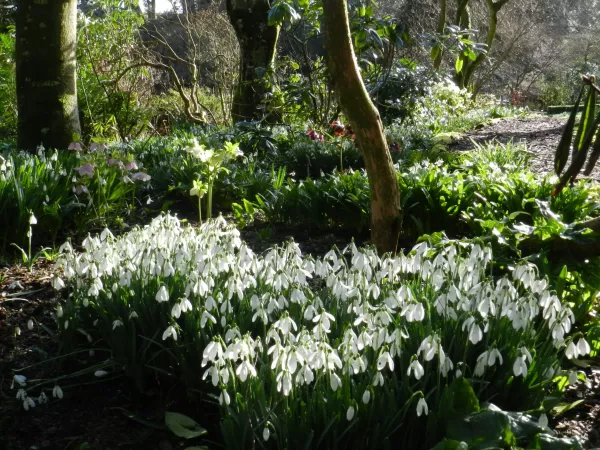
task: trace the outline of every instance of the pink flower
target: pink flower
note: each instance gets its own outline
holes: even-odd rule
[[[138,168],[138,167],[135,161],[133,161],[126,164],[125,165],[125,169],[129,171],[133,170],[137,170]]]
[[[333,121],[330,126],[333,130],[334,134],[338,135],[338,136],[343,134],[345,129],[344,125],[339,121]]]
[[[309,130],[307,134],[310,140],[316,141],[323,142],[323,136],[313,130]]]
[[[84,164],[80,167],[74,169],[79,173],[80,176],[93,176],[94,172],[94,165],[90,164],[91,163],[88,163]]]
[[[131,176],[131,179],[134,181],[139,181],[146,182],[150,180],[151,178],[151,176],[145,173],[141,172],[137,172]]]
[[[122,161],[119,160],[114,158],[111,158],[107,160],[107,164],[111,167],[122,167],[123,165]]]
[[[81,151],[82,149],[81,144],[78,142],[73,142],[69,144],[68,149],[68,150]]]

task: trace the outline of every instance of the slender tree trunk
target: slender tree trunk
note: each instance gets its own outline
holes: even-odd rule
[[[455,80],[460,88],[467,88],[470,84],[475,71],[487,58],[487,53],[480,53],[474,61],[471,60],[463,56],[464,62],[463,67],[461,72],[455,74]],[[486,0],[489,14],[489,26],[486,40],[487,50],[489,54],[495,38],[498,20],[498,14],[502,7],[507,4],[510,0]]]
[[[17,4],[16,33],[16,73],[18,112],[18,148],[32,151],[42,142],[46,148],[66,148],[73,141],[75,133],[80,134],[76,84],[76,28],[77,0],[19,0]]]
[[[380,253],[396,251],[401,224],[400,197],[396,175],[383,131],[383,126],[378,112],[370,99],[360,74],[352,44],[349,25],[346,0],[323,0],[325,32],[329,66],[333,83],[343,111],[347,117],[355,133],[363,156],[371,190],[371,240]]]
[[[438,21],[437,30],[436,30],[439,35],[442,35],[444,32],[446,27],[447,7],[447,0],[440,0],[440,13]],[[440,67],[443,57],[443,51],[441,46],[437,45],[432,49],[432,56],[434,61],[433,65],[437,71]]]
[[[156,0],[147,0],[147,11],[148,19],[155,19],[156,17]]]
[[[264,80],[264,76],[272,66],[276,55],[276,49],[279,33],[279,27],[268,25],[268,14],[271,8],[269,0],[227,0],[227,10],[230,21],[236,33],[240,47],[240,68],[238,84],[234,94],[232,109],[232,120],[237,121],[256,120],[264,117],[266,113],[260,108],[269,90]]]

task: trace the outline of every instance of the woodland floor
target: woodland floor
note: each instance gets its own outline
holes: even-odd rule
[[[65,381],[61,386],[65,392],[65,398],[57,402],[48,392],[50,402],[27,412],[14,399],[16,390],[10,389],[13,370],[38,361],[46,355],[54,356],[59,348],[50,334],[55,322],[52,317],[56,302],[49,282],[52,265],[44,260],[35,266],[32,274],[20,266],[0,267],[0,450],[41,449],[108,450],[125,449],[172,450],[181,449],[193,444],[183,442],[163,428],[162,419],[166,410],[184,413],[199,421],[209,432],[205,444],[212,440],[219,441],[218,419],[214,402],[192,403],[180,386],[158,383],[142,395],[124,378],[109,380],[82,379]],[[540,116],[535,118],[503,120],[470,133],[452,147],[457,150],[464,150],[474,147],[470,138],[479,143],[495,139],[501,142],[525,140],[533,156],[534,171],[551,172],[554,152],[566,120]],[[568,402],[583,400],[580,404],[562,416],[552,424],[561,434],[578,436],[587,448],[600,447],[600,364],[596,364],[586,370],[588,381],[568,393]],[[276,229],[268,231],[250,228],[243,231],[243,237],[257,251],[262,251],[274,243],[286,241],[293,236],[305,253],[323,254],[333,245],[344,246],[349,240],[349,236],[316,233],[297,229]],[[83,357],[62,368],[62,372],[71,372],[81,367]],[[47,367],[40,366],[38,370],[27,370],[29,378],[42,377]],[[27,330],[27,320],[34,317],[37,323],[32,331]],[[14,333],[17,325],[23,333],[15,339]],[[125,417],[131,412],[135,413],[135,418]],[[600,172],[596,171],[595,178],[600,180]]]

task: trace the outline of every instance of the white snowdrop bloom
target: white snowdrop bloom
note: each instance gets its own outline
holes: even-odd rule
[[[37,224],[37,220],[33,213],[31,213],[29,220],[29,224],[31,225],[35,225]]]
[[[161,302],[165,302],[169,300],[169,294],[167,290],[166,286],[162,285],[159,289],[155,297],[156,301]]]
[[[61,278],[56,276],[52,278],[51,283],[52,287],[57,291],[62,289],[66,286]]]
[[[525,378],[527,375],[527,370],[526,357],[525,355],[517,357],[513,366],[513,372],[515,376],[522,376]]]
[[[423,414],[428,415],[428,406],[424,398],[420,398],[417,404],[416,410],[417,414],[418,418],[419,417]]]
[[[201,328],[204,328],[207,322],[209,321],[213,323],[214,324],[218,323],[217,322],[215,317],[207,311],[203,311],[201,318],[201,324],[200,322]]]
[[[11,389],[14,389],[15,383],[15,382],[20,386],[25,386],[26,384],[26,377],[23,375],[18,375],[18,374],[13,376],[13,379],[11,383]]]
[[[23,399],[23,406],[26,411],[36,406],[35,402],[31,397],[27,397]]]
[[[118,319],[113,321],[113,325],[112,329],[115,330],[117,327],[122,326],[124,325],[122,321],[123,320]]]
[[[138,315],[136,311],[134,310],[132,310],[129,315],[129,318],[130,320],[134,318],[138,318]]]
[[[265,442],[269,440],[270,436],[270,431],[268,427],[266,427],[263,429],[263,433],[262,435]]]
[[[227,391],[225,390],[223,390],[220,395],[219,397],[219,401],[220,405],[224,405],[222,404],[229,405],[230,403],[230,397]]]
[[[27,327],[29,331],[33,330],[34,326],[34,321],[31,319],[29,319],[27,323]]]
[[[486,365],[488,361],[489,356],[487,351],[483,353],[477,358],[477,362],[474,371],[474,375],[478,377],[480,377],[484,374]]]
[[[493,349],[489,351],[488,361],[487,363],[489,367],[494,366],[496,362],[496,360],[498,360],[500,365],[504,364],[503,363],[503,359],[502,356],[497,348],[493,348]]]
[[[411,374],[414,374],[414,376],[418,381],[424,374],[424,369],[418,360],[417,358],[413,359],[409,366],[407,373],[408,376],[411,376]]]
[[[181,315],[181,307],[180,303],[175,303],[171,311],[171,316],[178,319]]]
[[[172,337],[176,342],[177,340],[177,333],[174,327],[173,326],[169,326],[163,333],[162,338],[162,340],[166,340],[167,338]]]
[[[574,344],[575,343],[571,340],[567,346],[567,347],[565,351],[565,356],[569,359],[577,358],[578,356],[578,347]]]
[[[256,369],[254,367],[249,361],[245,360],[238,366],[236,370],[236,374],[240,379],[243,382],[245,382],[249,374],[253,377],[256,377],[257,375]]]
[[[391,372],[392,371],[394,370],[394,363],[392,358],[389,353],[389,352],[386,351],[379,356],[377,363],[377,369],[380,371],[385,368],[386,365],[388,365]]]
[[[102,370],[99,370],[95,371],[94,375],[99,378],[106,376],[109,373],[106,371]]]
[[[569,371],[568,376],[568,378],[569,384],[574,385],[579,383],[578,372],[576,371]]]
[[[371,397],[371,393],[368,389],[364,391],[362,398],[362,400],[364,404],[368,404],[370,401]]]
[[[25,390],[21,388],[21,389],[18,390],[16,395],[16,399],[20,400],[24,400],[27,396],[27,394]]]
[[[65,320],[64,325],[64,329],[67,330],[69,326],[69,320]]]
[[[577,347],[579,355],[579,356],[583,356],[588,355],[591,351],[590,345],[586,341],[583,337],[578,340]]]
[[[346,417],[347,421],[351,421],[354,417],[355,413],[355,408],[352,406],[351,406],[347,409],[346,413]]]
[[[330,372],[330,383],[331,389],[335,392],[342,384],[340,377],[336,374],[332,372]]]
[[[58,305],[56,311],[57,317],[59,318],[63,317],[64,312],[62,306],[60,305]]]
[[[59,385],[55,385],[53,389],[52,394],[54,398],[62,399],[63,397],[63,392]]]
[[[538,426],[544,430],[547,430],[548,428],[548,418],[546,414],[544,413],[542,413],[539,418],[538,422]]]

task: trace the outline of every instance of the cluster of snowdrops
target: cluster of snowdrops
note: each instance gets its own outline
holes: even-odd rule
[[[534,267],[523,262],[502,273],[492,273],[493,258],[490,248],[471,242],[448,241],[434,248],[423,242],[406,255],[379,257],[371,248],[358,249],[353,243],[341,251],[334,249],[321,258],[306,257],[294,241],[258,256],[240,238],[239,231],[221,218],[210,220],[197,229],[182,224],[176,217],[165,215],[118,238],[106,230],[100,236],[84,239],[82,252],[75,251],[68,243],[62,246],[53,285],[62,294],[55,318],[66,342],[84,334],[92,345],[110,347],[112,357],[101,374],[123,370],[134,378],[153,370],[177,375],[190,387],[198,388],[220,402],[223,420],[235,428],[247,426],[254,438],[290,446],[291,429],[325,429],[334,417],[332,428],[346,429],[348,422],[363,424],[343,433],[346,439],[364,439],[365,428],[401,418],[408,424],[436,411],[443,387],[460,376],[471,380],[479,397],[501,403],[515,397],[541,399],[543,388],[561,375],[575,383],[578,374],[561,371],[562,355],[572,359],[589,352],[589,345],[578,334],[570,335],[574,315],[547,287],[546,280],[538,278]],[[18,393],[27,408],[34,403],[25,390]],[[376,414],[384,408],[387,419]],[[63,391],[54,387],[54,396]]]

